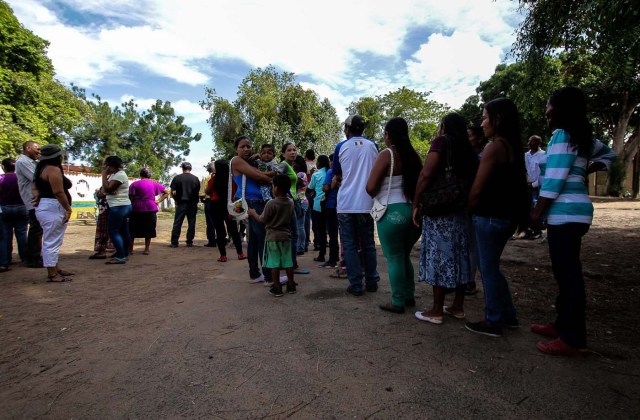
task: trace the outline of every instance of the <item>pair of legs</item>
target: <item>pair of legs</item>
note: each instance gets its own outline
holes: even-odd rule
[[[389,204],[382,219],[377,223],[378,233],[383,253],[388,262],[389,276],[392,293],[392,306],[404,307],[406,301],[414,300],[415,285],[413,265],[410,258],[411,251],[420,234],[419,229],[412,223],[412,207],[410,203]]]
[[[64,222],[65,213],[64,209],[57,199],[42,198],[36,210],[36,215],[43,232],[43,240],[42,249],[43,264],[46,268],[49,281],[54,282],[70,281],[68,276],[74,274],[61,269],[58,263],[59,251],[62,245],[65,232],[68,224]]]
[[[215,213],[213,207],[214,202],[207,198],[204,203],[204,210],[206,227],[207,246],[211,246],[217,243],[217,239],[216,234],[217,234],[215,220]]]
[[[25,205],[1,205],[0,224],[0,267],[8,268],[12,260],[13,244],[13,239],[15,235],[19,256],[22,261],[26,261],[26,252],[28,221],[28,214]]]
[[[171,236],[171,245],[176,246],[178,245],[182,227],[185,217],[187,218],[188,225],[186,239],[186,244],[192,246],[195,234],[197,207],[197,202],[187,202],[176,204],[176,208]]]
[[[129,216],[132,210],[132,205],[124,205],[110,207],[108,219],[108,227],[109,235],[113,243],[116,250],[115,259],[120,261],[124,261],[128,258],[131,245],[131,240],[129,228]]]
[[[307,213],[312,209],[302,209],[301,213],[297,219],[297,233],[298,237],[296,246],[296,250],[298,254],[305,253],[305,247],[307,240],[305,229],[305,222]]]
[[[277,296],[282,296],[282,287],[279,280],[281,267],[285,269],[287,277],[287,289],[289,293],[295,293],[296,289],[294,278],[294,269],[291,257],[291,251],[292,245],[290,241],[285,240],[281,241],[265,241],[264,267],[271,270],[271,277],[273,281],[271,288],[271,293]]]
[[[247,259],[249,266],[249,274],[251,279],[255,279],[261,276],[260,264],[263,260],[263,256],[265,241],[265,225],[256,221],[254,218],[250,217],[248,220],[248,232],[247,255]],[[247,200],[248,206],[253,209],[259,214],[262,214],[264,210],[265,202],[261,200]],[[265,281],[270,282],[271,280],[271,269],[266,269],[263,265],[262,273]]]
[[[556,308],[557,316],[553,325],[561,340],[569,346],[575,349],[582,349],[587,347],[586,334],[586,321],[585,317],[586,305],[585,288],[580,257],[581,245],[581,239],[588,232],[590,225],[583,223],[569,223],[560,225],[549,225],[547,238],[554,276],[558,285],[559,292],[556,301]]]
[[[339,242],[338,238],[339,232],[337,212],[335,207],[331,208],[327,208],[323,206],[322,209],[322,213],[326,224],[326,228],[329,238],[329,257],[328,262],[335,265],[339,262]]]
[[[507,325],[517,325],[517,316],[508,282],[500,270],[500,258],[506,244],[516,229],[516,224],[510,220],[479,216],[473,216],[473,222],[478,260],[478,267],[482,277],[485,303],[485,322],[489,327],[501,328]]]
[[[106,254],[108,250],[113,250],[114,248],[113,244],[110,239],[108,229],[108,216],[110,211],[108,207],[99,213],[96,222],[96,228],[94,244],[94,253],[89,259],[99,259],[106,258]]]
[[[244,257],[240,236],[238,230],[237,222],[231,219],[229,216],[225,201],[221,199],[219,200],[211,201],[211,209],[213,221],[215,228],[217,240],[217,246],[221,257],[226,257],[226,238],[228,233],[232,240],[239,257]]]
[[[32,267],[42,267],[42,258],[41,254],[42,252],[43,230],[37,217],[35,209],[28,210],[29,221],[29,225],[27,237],[26,256],[26,265]]]
[[[338,216],[344,248],[344,255],[350,287],[350,293],[359,294],[363,292],[363,270],[366,287],[369,291],[373,291],[377,290],[377,284],[379,280],[379,275],[377,271],[377,258],[374,237],[374,223],[373,219],[369,213],[339,213]],[[362,253],[363,264],[361,264],[360,256],[358,254],[358,244],[360,244]]]
[[[319,253],[317,258],[314,260],[323,262],[325,260],[327,244],[327,230],[326,219],[322,213],[314,210],[312,218],[316,226],[317,238],[317,245],[319,249]]]
[[[131,235],[130,248],[130,253],[133,253],[135,238],[143,238],[145,245],[143,255],[149,255],[150,249],[151,239],[156,237],[157,216],[157,212],[153,211],[146,211],[142,212],[138,211],[132,211],[129,217],[130,237]]]

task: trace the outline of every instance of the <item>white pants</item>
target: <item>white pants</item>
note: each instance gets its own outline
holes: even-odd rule
[[[63,238],[68,224],[64,222],[65,213],[64,209],[57,199],[46,198],[42,198],[35,210],[36,216],[43,230],[43,237],[42,254],[44,267],[55,267],[58,262],[58,254],[63,242]]]

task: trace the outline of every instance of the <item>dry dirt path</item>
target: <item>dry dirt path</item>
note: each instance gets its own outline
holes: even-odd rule
[[[554,358],[540,354],[534,346],[539,339],[526,328],[530,322],[549,320],[553,313],[554,288],[546,246],[538,241],[510,241],[504,256],[504,269],[510,279],[523,326],[499,339],[467,333],[462,321],[450,318],[441,327],[416,321],[411,310],[403,315],[383,313],[377,306],[391,299],[385,260],[380,254],[381,290],[356,299],[345,293],[347,281],[329,278],[329,271],[316,268],[309,253],[300,260],[313,273],[298,277],[299,293],[275,299],[260,285],[249,284],[246,261],[237,261],[231,249],[229,263],[216,263],[217,250],[201,247],[172,249],[167,246],[171,220],[162,220],[150,257],[137,252],[125,266],[111,266],[87,259],[93,244],[94,226],[70,225],[60,259],[63,266],[77,273],[72,284],[46,284],[44,271],[13,266],[13,270],[0,276],[0,418],[413,418],[640,418],[639,308],[640,202],[608,200],[597,204],[596,222],[586,238],[583,255],[589,298],[589,341],[594,354],[580,359]],[[475,321],[482,316],[482,296],[468,298],[465,312]],[[417,284],[418,309],[429,304],[432,292],[423,284]],[[202,228],[196,238],[196,245],[204,244]]]

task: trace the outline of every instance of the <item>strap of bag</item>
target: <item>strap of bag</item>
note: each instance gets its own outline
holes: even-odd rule
[[[237,157],[233,157],[230,161],[229,166],[228,190],[228,192],[227,202],[230,203],[232,202],[231,198],[232,190],[232,176],[233,172],[232,165],[233,160]],[[245,200],[246,177],[243,173],[242,177],[241,196],[242,200]]]
[[[385,204],[386,207],[388,204],[391,186],[393,173],[394,163],[394,155],[393,151],[389,148],[386,150],[389,150],[391,159],[390,170],[389,175],[389,179],[386,197]]]

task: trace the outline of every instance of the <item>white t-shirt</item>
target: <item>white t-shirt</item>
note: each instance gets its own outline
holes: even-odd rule
[[[118,172],[109,176],[108,179],[109,183],[112,180],[121,182],[120,186],[117,189],[114,194],[107,194],[106,197],[108,203],[110,207],[122,206],[131,204],[129,197],[129,180],[125,172],[121,170]]]
[[[338,191],[337,202],[337,213],[368,213],[372,207],[373,203],[373,199],[368,195],[365,188],[373,165],[377,157],[378,153],[376,144],[371,140],[361,137],[353,137],[338,144],[335,148],[333,170],[334,174],[342,174],[342,182]]]

